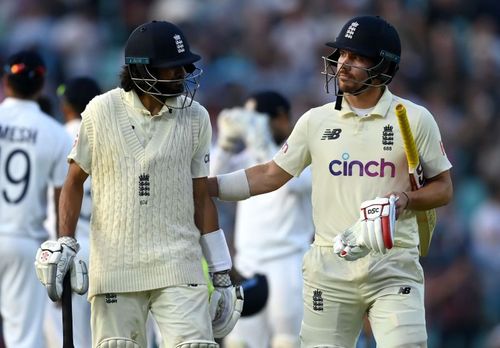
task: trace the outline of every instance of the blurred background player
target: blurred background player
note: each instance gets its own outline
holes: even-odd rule
[[[4,338],[7,347],[26,348],[44,347],[43,327],[46,299],[45,289],[38,282],[33,265],[33,257],[39,244],[48,238],[48,234],[43,225],[47,212],[47,189],[50,184],[55,188],[54,199],[56,205],[67,171],[66,157],[71,149],[71,139],[59,123],[41,111],[37,101],[44,84],[46,73],[46,67],[40,55],[33,51],[21,51],[9,57],[5,66],[3,81],[7,97],[0,105],[0,252],[2,256],[0,263],[0,305]]]
[[[269,194],[255,197],[237,203],[234,236],[235,260],[235,270],[248,279],[260,273],[266,276],[269,286],[269,295],[265,309],[254,315],[240,318],[234,329],[224,340],[225,347],[230,348],[242,347],[251,348],[273,347],[292,348],[299,346],[299,334],[302,317],[302,259],[311,242],[314,231],[312,220],[311,193],[311,172],[306,169],[299,178],[295,178],[279,189]],[[250,95],[244,106],[223,110],[217,118],[218,130],[217,146],[213,149],[211,172],[215,174],[222,174],[269,161],[284,143],[293,128],[292,124],[289,101],[276,91],[261,91]]]
[[[60,97],[60,107],[62,112],[65,128],[72,139],[76,140],[79,130],[81,122],[81,114],[84,110],[86,106],[93,98],[101,93],[100,87],[95,80],[89,77],[76,77],[69,80],[58,88],[58,93]],[[90,305],[86,297],[77,294],[73,294],[73,324],[74,342],[75,348],[91,348],[90,316]],[[88,264],[89,258],[89,241],[91,208],[91,190],[90,186],[91,180],[90,178],[84,182],[84,191],[81,210],[76,229],[76,238],[80,244],[79,257]],[[62,347],[62,324],[60,307],[55,303],[48,299],[47,312],[47,319],[45,322],[45,330],[47,342],[49,348]]]
[[[345,23],[335,40],[326,45],[334,49],[324,60],[327,92],[329,83],[333,81],[337,98],[336,102],[310,109],[299,119],[286,143],[270,162],[209,179],[210,193],[226,200],[239,200],[275,190],[310,166],[313,174],[312,195],[315,230],[314,243],[305,255],[303,268],[304,286],[303,298],[304,312],[300,336],[302,347],[355,347],[363,324],[364,314],[368,316],[377,345],[381,347],[427,348],[427,337],[424,302],[424,274],[419,262],[418,237],[415,210],[425,210],[445,205],[451,200],[453,193],[450,171],[451,165],[444,150],[439,129],[431,113],[423,107],[392,94],[387,86],[396,74],[401,56],[401,43],[396,29],[379,16],[358,16],[350,19]],[[406,106],[427,181],[425,186],[417,191],[411,191],[407,162],[394,108],[400,103]],[[386,230],[387,235],[394,236],[394,247],[369,241],[382,240],[383,218],[394,218],[399,215],[394,234]],[[385,132],[390,132],[390,143],[384,141]],[[377,215],[376,219],[366,219],[367,215]],[[336,246],[340,236],[342,248]],[[368,238],[359,238],[368,231]],[[381,205],[392,209],[381,209]]]

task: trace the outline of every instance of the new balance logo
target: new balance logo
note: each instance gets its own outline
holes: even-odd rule
[[[398,290],[398,294],[401,294],[406,295],[410,294],[411,290],[411,287],[400,287],[399,292]]]
[[[340,133],[343,131],[340,129],[325,129],[325,130],[321,138],[321,140],[334,140],[340,137]]]

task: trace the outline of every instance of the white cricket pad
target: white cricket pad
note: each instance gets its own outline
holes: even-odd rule
[[[114,337],[112,338],[108,338],[100,342],[99,343],[96,348],[141,348],[137,342],[133,340],[126,338]]]
[[[176,348],[219,348],[219,345],[215,342],[211,341],[199,340],[189,340],[191,341],[186,341],[179,344],[174,347]]]

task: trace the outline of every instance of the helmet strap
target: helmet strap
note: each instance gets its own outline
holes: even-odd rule
[[[340,90],[339,90],[337,95],[335,105],[335,109],[340,111],[341,109],[343,96],[343,92]]]

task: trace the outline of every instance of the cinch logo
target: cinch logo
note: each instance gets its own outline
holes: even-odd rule
[[[342,160],[332,160],[329,164],[329,171],[334,176],[359,176],[380,177],[387,177],[385,176],[395,177],[396,173],[396,169],[395,164],[382,158],[381,157],[380,162],[371,160],[366,163],[364,163],[358,160],[353,160],[349,161],[350,156],[347,152],[342,155]]]

